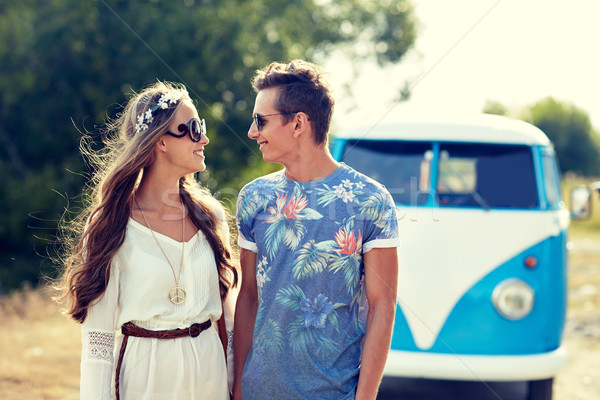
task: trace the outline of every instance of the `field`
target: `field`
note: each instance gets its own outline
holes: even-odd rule
[[[19,293],[3,299],[0,305],[0,316],[2,323],[2,334],[0,338],[0,396],[3,400],[30,399],[79,399],[79,375],[80,341],[78,325],[70,321],[58,312],[58,306],[51,301],[47,293],[41,290],[25,290]]]
[[[572,246],[570,257],[569,286],[569,300],[568,317],[564,337],[568,352],[568,359],[567,364],[557,378],[555,384],[556,400],[592,400],[600,398],[600,234],[580,236],[573,234],[570,242]]]
[[[0,299],[0,320],[2,325],[0,339],[0,398],[4,400],[75,399],[79,398],[79,371],[80,347],[79,326],[62,315],[44,290],[25,290]],[[568,320],[564,337],[568,350],[568,362],[555,380],[555,400],[597,400],[600,395],[600,208],[596,207],[594,219],[582,222],[574,221],[571,226],[569,262],[569,297]]]

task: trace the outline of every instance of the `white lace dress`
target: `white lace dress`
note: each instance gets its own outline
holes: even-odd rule
[[[115,368],[122,340],[121,325],[130,321],[146,329],[163,330],[182,328],[211,319],[214,325],[194,338],[161,339],[129,337],[121,368],[120,395],[121,400],[205,399],[216,400],[228,398],[228,378],[223,350],[215,324],[222,312],[216,267],[213,252],[203,233],[199,232],[185,244],[185,255],[180,278],[180,285],[188,294],[183,304],[171,304],[167,294],[175,286],[172,271],[153,238],[149,229],[130,218],[124,243],[113,259],[109,284],[102,298],[88,310],[88,315],[81,327],[82,345],[80,392],[81,400],[114,399]],[[178,268],[181,255],[181,243],[158,233],[154,233],[173,266]],[[232,319],[228,318],[228,329]]]

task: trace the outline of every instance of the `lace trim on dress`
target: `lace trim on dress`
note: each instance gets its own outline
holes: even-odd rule
[[[233,352],[233,330],[226,330],[227,336],[227,353]]]
[[[83,356],[90,360],[98,360],[113,363],[113,352],[115,335],[113,333],[105,331],[88,331],[82,342],[83,348],[84,346]]]

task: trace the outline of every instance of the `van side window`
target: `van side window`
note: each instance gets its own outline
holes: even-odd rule
[[[538,196],[535,179],[531,149],[527,146],[513,145],[481,144],[448,144],[440,145],[440,151],[437,188],[437,198],[440,206],[494,208],[513,208],[530,209],[538,206]]]
[[[556,160],[553,154],[546,153],[542,157],[542,163],[544,178],[544,183],[548,205],[549,208],[554,209],[562,208],[562,198],[560,190],[560,176]]]
[[[376,140],[365,140],[351,140],[346,143],[341,160],[358,171],[376,180],[386,186],[397,204],[423,204],[429,199],[431,162],[433,157],[432,144],[424,142],[411,142]]]

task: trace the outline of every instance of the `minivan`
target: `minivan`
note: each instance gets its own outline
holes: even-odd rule
[[[474,381],[527,381],[530,400],[551,399],[553,378],[566,360],[566,351],[561,342],[567,307],[567,231],[571,216],[561,197],[560,174],[552,143],[542,131],[529,123],[493,115],[478,115],[473,117],[438,120],[420,120],[376,123],[337,133],[332,138],[331,150],[335,158],[385,185],[397,205],[401,245],[398,249],[399,271],[396,319],[384,376]]]

